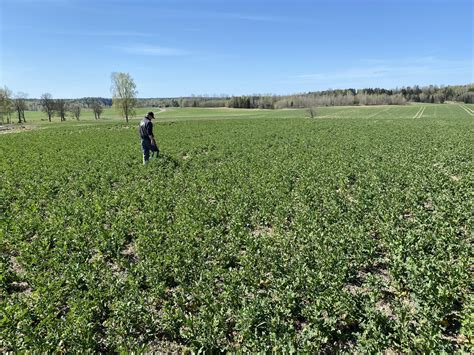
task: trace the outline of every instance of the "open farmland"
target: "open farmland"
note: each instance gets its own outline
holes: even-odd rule
[[[303,110],[176,109],[157,114],[155,132],[162,156],[143,167],[135,120],[128,125],[111,118],[95,123],[91,117],[79,122],[47,123],[37,116],[25,117],[37,130],[0,135],[0,346],[1,350],[70,351],[168,350],[309,351],[410,352],[472,350],[474,304],[472,294],[472,236],[474,201],[474,117],[470,114],[474,105],[417,105],[399,106],[320,108],[315,119],[306,118]]]

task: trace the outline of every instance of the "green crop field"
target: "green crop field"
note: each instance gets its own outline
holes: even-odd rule
[[[398,352],[434,352],[473,351],[474,301],[472,294],[474,183],[474,128],[473,105],[423,105],[319,108],[315,119],[305,117],[305,110],[172,109],[157,114],[155,133],[162,155],[143,167],[136,118],[127,125],[107,110],[99,123],[85,110],[82,121],[44,122],[45,114],[26,112],[31,130],[0,135],[0,350],[7,351],[64,352],[141,350],[146,351],[204,351]]]

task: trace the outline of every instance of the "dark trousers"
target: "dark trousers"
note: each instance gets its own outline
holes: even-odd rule
[[[143,154],[143,161],[144,163],[149,161],[151,148],[151,141],[146,139],[141,139],[141,143]]]

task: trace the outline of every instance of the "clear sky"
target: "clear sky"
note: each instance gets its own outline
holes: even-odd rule
[[[473,82],[473,0],[271,0],[0,0],[0,86],[6,85],[15,92],[22,91],[35,98],[48,91],[56,98],[95,96],[110,97],[110,76],[113,71],[129,72],[135,80],[139,97],[170,97],[206,94],[242,94],[265,93],[283,94],[322,90],[330,88],[397,87],[419,84],[428,85],[468,84]]]

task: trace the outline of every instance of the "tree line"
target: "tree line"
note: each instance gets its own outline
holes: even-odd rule
[[[112,94],[112,98],[90,97],[86,97],[79,99],[54,99],[50,93],[43,93],[39,99],[27,99],[28,94],[20,92],[14,95],[11,90],[7,87],[0,88],[0,116],[2,124],[6,123],[9,124],[13,122],[12,116],[15,110],[18,112],[18,124],[26,123],[24,111],[29,110],[37,111],[40,110],[44,112],[50,123],[55,116],[60,117],[60,121],[66,121],[66,117],[71,114],[74,119],[79,120],[83,108],[92,109],[96,120],[100,119],[104,107],[113,106],[117,109],[128,122],[129,117],[133,116],[137,101],[136,98],[137,93],[135,84],[132,77],[127,73],[119,73],[115,72],[111,74],[112,84],[111,90]]]
[[[232,96],[226,95],[207,95],[172,98],[137,98],[136,86],[131,76],[127,73],[112,73],[112,98],[92,97],[86,97],[78,99],[54,99],[50,93],[43,93],[39,99],[29,99],[27,94],[23,92],[14,93],[6,87],[0,88],[0,117],[2,123],[12,123],[15,117],[18,123],[25,123],[25,111],[30,110],[37,111],[42,110],[50,122],[54,116],[64,122],[69,115],[74,119],[79,120],[82,108],[92,110],[96,119],[100,119],[104,108],[114,106],[126,120],[134,114],[134,109],[138,107],[222,107],[256,109],[309,108],[320,106],[382,105],[399,105],[411,102],[432,103],[442,103],[449,101],[468,103],[474,103],[474,84],[443,86],[422,86],[405,87],[394,89],[375,88],[327,90],[290,95],[273,95],[269,94],[261,95]]]
[[[25,117],[25,111],[29,108],[26,101],[28,94],[21,92],[19,92],[14,95],[10,89],[5,86],[4,88],[0,88],[0,114],[2,125],[6,119],[6,123],[11,123],[14,115],[16,115],[19,123],[26,122]]]
[[[99,119],[103,111],[104,106],[102,101],[98,98],[88,98],[76,100],[58,99],[54,99],[50,93],[44,93],[39,100],[40,108],[47,116],[50,123],[54,116],[60,117],[60,121],[65,121],[68,114],[72,115],[73,119],[79,120],[83,108],[88,108],[92,109],[96,120]]]
[[[10,89],[6,87],[0,89],[0,118],[2,124],[6,124],[14,123],[14,117],[19,124],[26,123],[25,115],[25,111],[43,111],[46,115],[50,123],[53,117],[59,117],[61,121],[65,121],[69,115],[74,119],[79,120],[83,108],[92,109],[96,119],[99,119],[105,107],[110,105],[111,99],[97,98],[67,99],[54,99],[50,93],[43,93],[39,99],[28,99],[26,93],[20,92],[14,95]]]
[[[137,107],[219,107],[242,108],[274,109],[285,108],[308,108],[318,106],[380,105],[399,105],[411,102],[434,103],[442,103],[449,101],[468,103],[474,103],[474,84],[447,86],[437,86],[433,85],[421,87],[416,85],[412,87],[405,87],[394,89],[375,88],[327,90],[290,95],[270,95],[272,94],[239,96],[219,95],[210,96],[206,95],[175,98],[147,98],[137,99]]]

